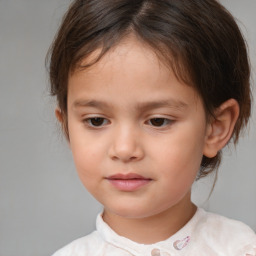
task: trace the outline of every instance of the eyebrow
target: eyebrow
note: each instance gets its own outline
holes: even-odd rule
[[[188,106],[189,105],[182,101],[173,99],[170,99],[166,100],[154,101],[144,102],[138,103],[137,108],[145,111],[148,110],[160,108],[164,107],[178,109],[184,109],[188,107]]]
[[[144,111],[154,109],[165,107],[172,108],[179,110],[179,109],[182,110],[188,107],[188,104],[182,101],[174,99],[169,99],[165,100],[159,100],[154,101],[142,102],[137,103],[136,107],[134,108]],[[96,100],[77,100],[72,104],[74,108],[87,107],[92,107],[102,109],[106,109],[111,108],[112,104],[107,102]]]
[[[107,102],[95,100],[77,100],[72,104],[74,108],[85,107],[93,107],[102,109],[107,108],[108,108],[112,105],[107,103]]]

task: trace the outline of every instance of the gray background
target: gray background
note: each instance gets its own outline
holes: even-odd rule
[[[48,48],[60,23],[60,18],[70,2],[65,0],[0,0],[0,256],[39,256],[50,255],[57,249],[74,239],[93,231],[96,214],[100,211],[101,207],[84,189],[77,177],[68,146],[61,134],[54,117],[54,99],[49,98],[47,73],[44,66],[44,59]],[[194,185],[193,200],[206,209],[243,221],[256,230],[256,134],[255,130],[256,116],[255,105],[249,132],[246,133],[236,150],[225,150],[218,182],[210,200],[206,201],[214,178],[210,177]],[[240,20],[240,24],[248,41],[253,67],[256,67],[256,18],[255,14],[256,6],[256,0],[226,0],[222,3]],[[253,76],[254,82],[256,77],[254,71]]]

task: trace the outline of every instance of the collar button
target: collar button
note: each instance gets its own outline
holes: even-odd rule
[[[158,249],[153,249],[151,252],[151,256],[161,256],[160,250]]]
[[[151,252],[151,256],[172,256],[168,253],[166,252],[162,252],[162,254],[159,249],[153,249]]]

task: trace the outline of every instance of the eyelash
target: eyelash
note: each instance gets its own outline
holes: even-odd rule
[[[156,117],[150,119],[145,122],[148,125],[157,128],[163,128],[170,125],[175,121],[173,120],[161,117]],[[85,123],[91,128],[100,128],[110,123],[106,118],[100,117],[93,117],[83,120],[84,124]],[[92,123],[95,121],[100,123],[97,125]]]
[[[154,117],[156,118],[152,118],[147,121],[148,124],[149,122],[151,126],[156,127],[162,128],[170,125],[170,124],[174,121],[166,118],[158,117]],[[153,125],[153,122],[155,122],[155,125]],[[160,120],[160,125],[159,123]]]
[[[89,127],[94,128],[99,128],[105,125],[107,125],[105,124],[110,122],[105,118],[101,117],[90,117],[92,118],[88,118],[82,121],[85,122]],[[96,125],[91,122],[94,121],[102,121],[103,123],[100,122],[100,125]]]

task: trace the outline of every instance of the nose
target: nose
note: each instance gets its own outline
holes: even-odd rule
[[[113,133],[110,149],[109,147],[109,157],[113,160],[118,160],[124,162],[138,161],[142,159],[144,156],[144,152],[140,134],[137,132],[135,128],[127,126],[123,125],[125,126],[119,127],[117,127]]]

